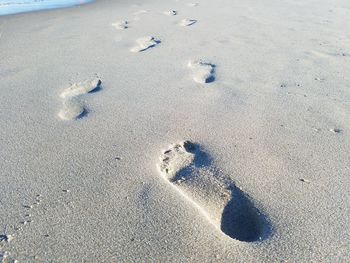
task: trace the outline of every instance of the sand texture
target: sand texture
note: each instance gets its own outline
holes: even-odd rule
[[[304,262],[350,262],[350,0],[200,0],[193,2],[189,0],[98,0],[92,3],[69,8],[0,16],[0,262]]]

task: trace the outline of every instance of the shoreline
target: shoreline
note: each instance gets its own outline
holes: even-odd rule
[[[33,3],[27,2],[29,3],[8,3],[0,4],[0,16],[6,16],[33,12],[53,10],[54,9],[59,9],[72,7],[76,7],[81,5],[93,3],[94,0],[65,0],[66,2],[61,1],[57,0],[57,2],[45,2],[45,0],[43,0],[39,5],[35,0]]]

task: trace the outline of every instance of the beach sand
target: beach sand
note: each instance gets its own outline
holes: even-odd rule
[[[0,212],[0,262],[21,262],[348,262],[350,255],[350,136],[350,3],[346,0],[246,0],[199,1],[179,0],[115,1],[101,0],[90,4],[69,8],[0,17]]]

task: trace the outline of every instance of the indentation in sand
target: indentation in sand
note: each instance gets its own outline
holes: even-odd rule
[[[271,233],[271,226],[266,216],[259,211],[255,206],[251,198],[233,183],[229,177],[223,175],[220,170],[212,166],[211,158],[198,145],[187,141],[170,146],[168,150],[164,151],[160,157],[159,169],[163,178],[173,186],[190,202],[199,209],[206,218],[216,227],[229,237],[242,241],[249,242],[260,241],[266,239]]]
[[[191,61],[188,63],[188,67],[193,71],[193,79],[197,82],[203,84],[210,83],[214,81],[215,79],[215,65],[209,62],[207,62],[202,60],[198,60],[196,61]]]
[[[178,11],[174,10],[168,10],[170,11],[166,11],[163,13],[169,16],[174,16],[178,14]]]
[[[100,79],[96,77],[96,78],[73,84],[69,87],[64,90],[60,95],[61,98],[63,98],[62,107],[58,114],[59,117],[63,120],[75,120],[84,117],[88,112],[84,104],[83,100],[83,96],[89,93],[93,93],[99,91],[102,83]]]
[[[187,26],[190,26],[196,23],[198,21],[194,19],[184,19],[182,20],[181,20],[179,24],[181,25],[179,26],[185,26],[183,27]]]
[[[147,50],[161,43],[161,41],[151,36],[145,36],[147,37],[143,37],[136,40],[136,42],[138,45],[130,49],[131,52],[142,52]]]
[[[112,24],[112,26],[119,30],[121,29],[125,29],[129,28],[129,22],[125,20],[121,21],[120,21]]]
[[[298,179],[302,182],[307,183],[311,183],[311,181],[307,179],[303,178]]]

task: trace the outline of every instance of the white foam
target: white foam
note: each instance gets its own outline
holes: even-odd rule
[[[247,242],[257,241],[268,237],[270,233],[270,227],[269,223],[266,219],[254,206],[250,199],[227,177],[222,174],[219,169],[211,166],[211,162],[209,156],[201,150],[199,146],[187,141],[173,145],[160,156],[160,162],[158,166],[163,178],[178,190],[184,197],[198,208],[199,210],[209,221],[216,228],[232,238]]]

